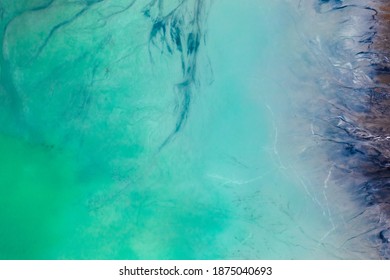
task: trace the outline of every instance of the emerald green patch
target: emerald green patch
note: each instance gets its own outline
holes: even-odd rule
[[[0,203],[1,207],[0,216],[0,259],[32,259],[45,257],[57,239],[61,237],[60,227],[62,216],[69,200],[72,187],[73,176],[70,162],[67,158],[50,146],[35,144],[30,144],[22,140],[0,135]]]

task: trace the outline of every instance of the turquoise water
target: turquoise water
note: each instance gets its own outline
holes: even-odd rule
[[[319,77],[332,74],[324,72],[321,57],[313,45],[329,38],[338,27],[317,16],[314,1],[258,1],[115,1],[0,1],[2,55],[0,59],[0,98],[1,102],[0,167],[0,259],[340,259],[379,258],[378,252],[365,233],[372,226],[361,213],[362,209],[332,175],[337,172],[334,162],[328,158],[321,142],[316,136],[317,127],[313,120],[324,110]]]

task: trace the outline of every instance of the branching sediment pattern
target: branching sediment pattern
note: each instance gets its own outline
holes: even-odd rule
[[[386,259],[390,258],[389,235],[390,194],[389,47],[389,29],[390,9],[385,0],[239,0],[0,0],[0,206],[0,259]]]

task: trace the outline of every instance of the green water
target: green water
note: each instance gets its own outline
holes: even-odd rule
[[[52,150],[48,147],[28,143],[19,139],[2,136],[0,138],[0,152],[2,156],[0,163],[0,202],[2,209],[0,213],[1,228],[0,259],[20,259],[42,258],[50,248],[65,237],[61,229],[64,218],[70,202],[75,193],[74,185],[75,181],[72,161],[60,152]]]
[[[181,92],[174,86],[184,79],[181,70],[182,58],[178,51],[169,54],[163,47],[150,45],[151,20],[142,13],[146,1],[93,1],[35,1],[2,1],[3,52],[0,61],[1,80],[0,189],[0,259],[285,259],[358,258],[362,256],[342,245],[347,238],[335,228],[342,218],[332,217],[336,211],[327,203],[323,184],[328,170],[320,157],[305,164],[298,152],[315,144],[310,138],[310,126],[298,112],[306,93],[298,90],[286,68],[294,66],[295,50],[301,48],[288,1],[216,1],[206,8],[209,13],[205,26],[207,42],[200,45],[196,60],[198,85],[193,84],[191,104],[187,121],[166,145],[161,145],[175,129],[180,112]],[[171,11],[178,1],[164,1],[163,15]],[[318,168],[320,164],[319,178],[310,177]],[[188,1],[188,10],[196,3]]]

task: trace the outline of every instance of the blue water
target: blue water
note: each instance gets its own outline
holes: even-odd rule
[[[343,156],[330,153],[332,146],[325,136],[331,133],[325,124],[338,117],[332,109],[340,103],[337,94],[338,84],[365,83],[363,71],[351,71],[360,62],[351,54],[355,51],[354,36],[365,31],[365,25],[354,24],[356,20],[369,18],[369,10],[360,12],[342,10],[330,13],[324,11],[341,1],[287,0],[203,1],[64,1],[16,1],[1,0],[0,5],[2,55],[0,59],[0,80],[1,120],[0,151],[4,155],[0,161],[0,203],[5,206],[0,213],[0,259],[380,259],[379,243],[374,237],[381,229],[372,218],[378,213],[376,208],[367,209],[351,194],[350,187],[355,177],[341,177],[344,166],[336,159]]]

